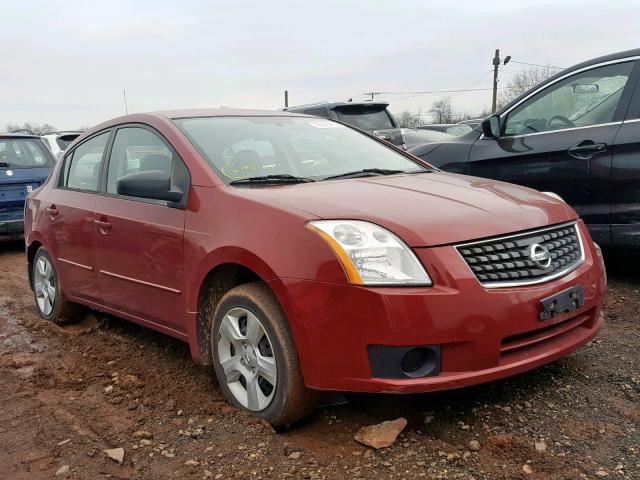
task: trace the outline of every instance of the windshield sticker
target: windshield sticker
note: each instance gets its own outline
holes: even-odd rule
[[[310,121],[308,124],[317,128],[344,128],[344,126],[339,123],[335,122],[325,121],[319,120],[321,121]]]
[[[235,160],[225,164],[221,169],[221,172],[227,177],[233,179],[243,179],[251,176],[261,169],[260,163],[256,160]]]

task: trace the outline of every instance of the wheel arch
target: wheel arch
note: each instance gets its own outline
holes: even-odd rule
[[[278,301],[283,309],[291,330],[291,321],[283,291],[279,288],[274,288],[273,281],[278,278],[274,271],[261,259],[256,255],[244,249],[236,247],[224,247],[212,252],[206,257],[191,284],[195,286],[189,293],[188,302],[189,310],[196,313],[191,319],[190,340],[192,356],[198,363],[205,365],[212,365],[210,344],[211,340],[211,322],[217,305],[226,292],[239,285],[259,281],[267,285]]]

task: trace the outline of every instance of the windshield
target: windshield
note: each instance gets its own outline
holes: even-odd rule
[[[395,128],[391,121],[390,117],[384,107],[369,106],[344,107],[336,110],[341,121],[348,124],[369,132],[376,130],[391,129]]]
[[[175,120],[216,171],[227,183],[245,178],[272,175],[288,175],[316,180],[364,169],[380,169],[413,172],[428,171],[425,167],[371,138],[339,123],[323,119],[287,117],[214,117],[181,119]]]
[[[48,167],[53,166],[53,160],[44,144],[39,139],[27,138],[11,138],[7,139],[0,139],[0,168],[25,168]]]

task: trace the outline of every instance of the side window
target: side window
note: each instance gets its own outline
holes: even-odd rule
[[[573,75],[552,85],[517,107],[508,114],[504,135],[509,136],[560,130],[567,128],[582,127],[612,122],[623,91],[633,67],[633,62],[625,62],[596,68]]]
[[[117,194],[117,188],[118,180],[126,175],[147,171],[162,171],[168,174],[172,179],[172,186],[177,187],[184,191],[188,188],[188,172],[182,160],[174,156],[172,152],[158,135],[147,129],[138,127],[125,127],[117,130],[112,148],[107,177],[107,193]]]
[[[75,148],[72,156],[68,157],[67,162],[70,162],[69,166],[65,165],[66,175],[65,184],[68,188],[89,191],[98,191],[99,180],[104,150],[109,137],[109,132],[105,132],[92,138]]]

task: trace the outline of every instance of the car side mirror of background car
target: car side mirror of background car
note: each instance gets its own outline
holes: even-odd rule
[[[171,183],[171,178],[166,172],[158,170],[149,170],[126,175],[120,178],[117,182],[117,193],[121,195],[150,199],[163,200],[176,203],[181,201],[184,193],[177,188],[172,188]]]
[[[486,118],[482,122],[482,130],[485,137],[492,138],[500,138],[500,117],[497,115],[493,115]]]

